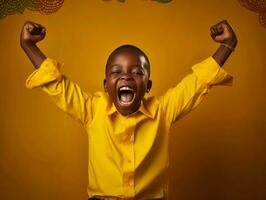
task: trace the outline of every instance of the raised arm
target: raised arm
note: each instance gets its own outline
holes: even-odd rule
[[[45,37],[46,32],[45,28],[41,25],[33,22],[27,21],[24,25],[21,32],[20,40],[20,44],[22,48],[29,58],[36,69],[40,67],[41,63],[46,59],[46,57],[41,50],[37,47],[36,43],[44,39]]]
[[[232,52],[236,47],[237,43],[237,39],[236,35],[233,30],[229,23],[225,20],[222,21],[215,25],[210,28],[211,33],[211,37],[212,37],[214,41],[220,43],[220,46],[212,56],[221,67],[223,66],[225,62],[228,58]]]
[[[232,52],[237,44],[237,40],[236,36],[231,27],[226,21],[223,21],[211,27],[211,35],[214,41],[218,42],[221,44],[213,56],[208,58],[192,67],[193,73],[188,75],[177,85],[173,88],[169,89],[166,93],[162,95],[159,99],[161,106],[164,111],[166,120],[171,124],[177,120],[184,116],[197,106],[202,100],[213,86],[220,85],[231,85],[232,83],[233,77],[221,68]]]
[[[67,113],[75,119],[79,120],[83,125],[85,125],[91,122],[93,114],[92,111],[92,95],[83,91],[79,86],[79,85],[72,81],[61,73],[62,64],[50,58],[47,58],[37,46],[36,43],[44,39],[46,32],[45,28],[41,25],[33,22],[25,22],[22,29],[20,39],[20,43],[22,48],[25,52],[29,58],[36,69],[28,78],[26,82],[26,88],[40,88],[49,95],[60,109]]]

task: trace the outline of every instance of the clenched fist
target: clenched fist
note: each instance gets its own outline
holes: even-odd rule
[[[210,28],[211,34],[212,39],[216,42],[220,43],[224,43],[228,45],[233,48],[235,48],[237,44],[237,39],[236,35],[233,30],[232,28],[226,20],[224,20],[216,24]]]
[[[20,40],[21,44],[26,43],[36,44],[38,42],[44,39],[45,38],[46,30],[42,25],[32,22],[28,21],[26,22],[25,22],[21,32]]]
[[[46,57],[41,50],[37,47],[36,43],[44,39],[45,37],[46,32],[45,28],[41,25],[33,22],[28,21],[24,23],[20,36],[20,44],[22,48],[29,58],[33,64],[35,68],[38,68],[41,64],[46,58]]]

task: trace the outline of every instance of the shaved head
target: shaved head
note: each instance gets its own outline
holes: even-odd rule
[[[109,65],[109,64],[113,58],[123,52],[127,51],[131,51],[137,54],[142,62],[145,63],[144,67],[145,67],[148,73],[149,78],[150,76],[150,64],[149,60],[147,56],[142,50],[137,47],[136,46],[127,44],[128,45],[124,45],[120,46],[113,51],[109,56],[107,61],[106,66],[105,72],[106,72]]]

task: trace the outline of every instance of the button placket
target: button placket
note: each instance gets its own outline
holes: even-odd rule
[[[135,121],[136,120],[128,118],[130,119],[125,119],[127,120],[126,123],[125,133],[126,141],[124,141],[124,145],[125,151],[124,150],[123,169],[123,186],[124,196],[127,197],[133,197],[135,196],[134,183],[134,169],[135,171],[134,164],[134,135],[135,129],[136,123],[135,125]]]

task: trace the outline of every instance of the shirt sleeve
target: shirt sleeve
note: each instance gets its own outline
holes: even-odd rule
[[[171,124],[182,117],[197,106],[213,86],[218,85],[225,85],[230,86],[232,85],[233,77],[220,67],[216,61],[211,57],[210,57],[192,67],[193,73],[188,75],[175,87],[170,89],[164,94],[159,98],[160,103],[164,112],[167,121]]]
[[[59,108],[68,114],[75,119],[80,121],[84,126],[92,120],[92,95],[84,92],[81,89],[77,84],[70,80],[60,72],[62,65],[56,61],[50,58],[46,58],[43,62],[40,67],[31,74],[26,81],[26,87],[30,89],[39,87],[50,96]]]

